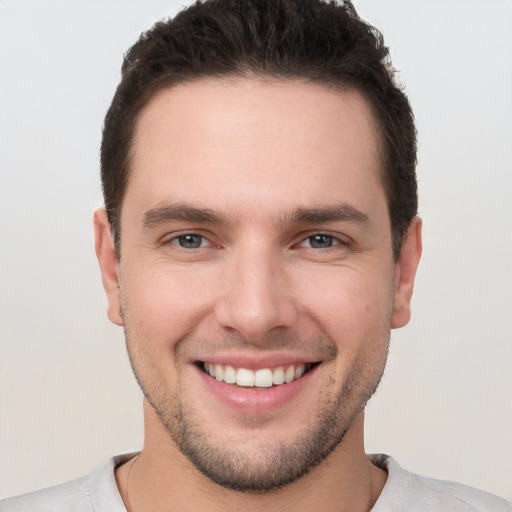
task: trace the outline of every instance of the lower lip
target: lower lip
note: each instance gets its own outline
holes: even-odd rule
[[[318,366],[314,366],[300,378],[289,383],[284,384],[267,388],[261,388],[241,387],[219,381],[211,377],[197,367],[197,370],[204,384],[208,390],[216,399],[232,408],[248,413],[266,413],[283,407],[294,400],[303,390],[317,370]]]

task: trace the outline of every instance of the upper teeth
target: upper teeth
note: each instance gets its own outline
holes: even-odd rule
[[[246,368],[235,368],[231,365],[215,364],[204,362],[204,370],[212,377],[219,381],[222,381],[229,384],[235,384],[246,387],[270,387],[273,385],[279,385],[285,383],[289,383],[296,379],[300,378],[306,371],[306,364],[300,364],[284,366],[280,366],[274,369],[266,368],[259,369],[254,371]]]

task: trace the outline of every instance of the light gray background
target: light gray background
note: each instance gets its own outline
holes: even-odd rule
[[[109,324],[104,313],[106,305],[93,250],[92,212],[101,203],[98,157],[102,120],[118,80],[122,54],[141,32],[159,18],[173,13],[183,2],[155,0],[122,1],[78,0],[56,1],[0,0],[0,475],[0,496],[7,496],[62,481],[87,472],[111,454],[139,449],[142,441],[141,397],[126,359],[122,330]],[[416,113],[420,144],[421,215],[424,219],[424,256],[419,270],[411,325],[394,334],[389,364],[382,386],[367,410],[367,450],[391,453],[408,469],[433,476],[461,481],[512,498],[512,100],[512,2],[508,0],[360,0],[356,3],[361,15],[382,29]]]

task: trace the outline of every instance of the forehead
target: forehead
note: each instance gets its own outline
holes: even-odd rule
[[[283,208],[297,204],[309,206],[316,202],[365,201],[373,194],[383,195],[378,139],[373,117],[368,103],[358,91],[333,89],[320,85],[291,80],[237,79],[206,79],[179,85],[159,91],[142,111],[137,122],[134,139],[131,172],[126,195],[143,200],[151,207],[163,201],[200,201],[202,206],[215,208],[232,205],[236,199],[248,211],[253,206],[257,209],[279,202]]]

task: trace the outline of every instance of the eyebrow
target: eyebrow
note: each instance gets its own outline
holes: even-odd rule
[[[202,209],[191,206],[184,203],[176,203],[151,209],[144,213],[143,218],[143,227],[150,228],[173,221],[185,221],[201,223],[219,224],[223,225],[228,223],[226,218],[221,214],[210,209]]]
[[[194,207],[185,203],[176,203],[149,209],[143,216],[143,225],[146,229],[174,221],[185,221],[204,224],[229,225],[228,218],[221,213],[211,209]],[[316,224],[336,222],[350,222],[360,224],[366,223],[369,219],[367,215],[349,204],[343,203],[337,205],[322,207],[299,207],[281,216],[278,221],[279,224]]]
[[[343,221],[359,224],[367,223],[369,219],[367,215],[349,204],[345,203],[326,207],[312,208],[304,208],[300,207],[295,210],[285,217],[285,222],[292,224],[296,223],[317,224]]]

